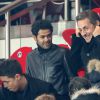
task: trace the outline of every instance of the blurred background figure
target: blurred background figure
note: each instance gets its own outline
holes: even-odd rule
[[[34,100],[58,100],[52,95],[47,94],[43,94],[39,96]]]
[[[89,80],[85,78],[77,77],[75,77],[70,81],[69,86],[69,90],[70,98],[72,98],[72,96],[75,92],[80,90],[83,89],[89,89],[91,86],[91,84]]]
[[[96,86],[100,88],[100,60],[94,59],[92,60],[90,60],[87,66],[87,76],[88,78],[91,82],[93,86]]]
[[[73,94],[71,100],[100,100],[100,89],[96,88],[97,87],[92,87],[92,88],[85,90],[87,89],[82,89],[78,91]]]

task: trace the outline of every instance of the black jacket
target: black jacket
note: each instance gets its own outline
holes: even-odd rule
[[[22,91],[13,92],[8,90],[8,89],[2,87],[1,89],[0,87],[0,100],[34,100],[36,97],[41,95],[42,94],[47,93],[48,94],[52,94],[56,96],[57,98],[56,91],[51,84],[37,79],[29,77],[30,76],[25,75],[26,79],[27,79],[28,83],[27,87]]]
[[[52,84],[56,90],[57,90],[58,94],[63,95],[67,94],[68,90],[67,91],[67,86],[69,82],[69,76],[67,75],[71,72],[69,70],[67,61],[69,55],[67,54],[69,54],[66,49],[58,47],[58,46],[53,44],[51,48],[48,50],[44,52],[42,50],[42,52],[37,48],[30,53],[27,58],[27,74],[28,74],[33,77],[43,80]],[[67,59],[66,58],[67,56]]]
[[[82,37],[76,37],[75,35],[73,36],[72,37],[72,41],[71,54],[71,58],[70,58],[72,63],[71,64],[71,70],[72,72],[76,77],[78,69],[83,68],[86,70],[88,69],[86,67],[89,61],[89,60],[94,59],[99,59],[100,61],[100,36],[94,37],[93,37],[91,42],[90,43],[86,43]]]
[[[92,39],[90,43],[86,43],[84,42],[81,52],[81,58],[83,62],[84,65],[83,65],[87,71],[86,65],[87,67],[88,62],[93,59],[99,59],[100,61],[100,36],[99,36],[92,38]]]

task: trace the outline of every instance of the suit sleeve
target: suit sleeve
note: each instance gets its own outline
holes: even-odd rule
[[[83,43],[83,39],[80,37],[76,37],[76,35],[73,35],[72,38],[72,44],[70,54],[70,63],[71,61],[70,66],[71,71],[75,77],[76,75],[77,77],[77,72],[79,69],[83,67],[83,63],[81,59],[81,51]]]

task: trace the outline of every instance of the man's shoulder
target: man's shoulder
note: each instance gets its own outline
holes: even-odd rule
[[[33,83],[32,84],[34,83],[34,87],[35,85],[38,86],[42,85],[45,86],[51,86],[51,84],[42,80],[32,77],[28,75],[25,75],[26,78],[29,84]]]
[[[36,54],[38,50],[37,49],[38,48],[33,49],[28,55],[29,56]]]
[[[64,53],[70,50],[68,49],[63,47],[57,46],[59,45],[54,45],[56,49],[56,51],[57,49],[60,54],[61,52]]]

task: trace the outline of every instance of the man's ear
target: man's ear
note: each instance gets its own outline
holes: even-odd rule
[[[99,26],[100,25],[100,21],[97,20],[96,22],[96,26]]]
[[[37,38],[34,34],[33,36],[33,37],[36,42]]]
[[[15,77],[15,79],[20,80],[21,79],[21,75],[20,74],[16,74]]]

